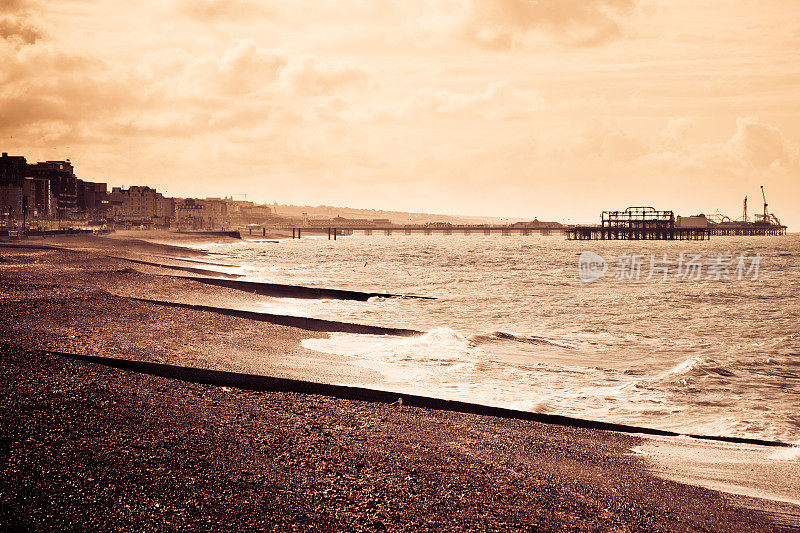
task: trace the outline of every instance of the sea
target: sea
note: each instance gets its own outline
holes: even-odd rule
[[[424,331],[417,337],[331,333],[328,338],[304,340],[303,345],[310,350],[343,356],[348,363],[373,371],[380,377],[378,389],[697,434],[758,438],[800,444],[800,234],[771,237],[716,237],[701,241],[568,241],[563,235],[385,234],[339,236],[337,240],[307,235],[301,239],[251,240],[201,245],[246,280],[429,297],[433,299],[374,297],[368,301],[314,300],[264,297],[252,310]]]

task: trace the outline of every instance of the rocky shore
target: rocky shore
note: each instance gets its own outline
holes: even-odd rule
[[[641,439],[616,433],[285,392],[260,392],[182,382],[64,358],[51,351],[99,355],[329,382],[369,382],[370,376],[336,358],[302,349],[300,339],[326,334],[187,308],[168,307],[133,299],[181,295],[181,300],[222,302],[247,296],[222,288],[158,275],[156,267],[135,268],[85,244],[84,252],[0,247],[0,371],[4,390],[0,404],[0,527],[4,530],[110,530],[449,531],[562,530],[663,531],[782,531],[769,515],[741,508],[720,493],[658,479],[647,473],[643,460],[629,452]],[[137,243],[141,252],[156,255],[164,250]]]

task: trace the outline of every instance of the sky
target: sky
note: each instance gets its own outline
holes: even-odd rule
[[[172,197],[232,196],[258,202],[328,205],[579,222],[598,221],[601,210],[647,205],[685,215],[720,212],[737,219],[747,194],[751,213],[763,209],[759,185],[765,185],[770,209],[793,230],[800,230],[800,1],[796,0],[458,0],[278,0],[130,0],[125,2],[82,0],[0,0],[0,143],[2,150],[34,161],[72,159],[78,177],[115,186],[148,185]]]

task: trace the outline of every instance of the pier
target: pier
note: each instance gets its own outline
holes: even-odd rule
[[[684,217],[678,216],[671,210],[661,210],[647,206],[629,207],[622,211],[602,211],[600,225],[565,225],[555,222],[545,222],[537,220],[504,225],[454,224],[443,222],[435,222],[424,224],[393,224],[386,220],[367,221],[337,218],[332,220],[306,221],[302,223],[273,225],[268,229],[290,232],[293,239],[299,239],[306,235],[327,236],[329,240],[335,240],[339,237],[352,235],[357,232],[367,235],[381,234],[388,236],[396,234],[407,235],[417,234],[462,235],[540,235],[565,234],[568,240],[706,240],[714,236],[775,236],[786,235],[787,227],[781,224],[775,215],[768,212],[766,201],[763,215],[757,215],[753,221],[748,220],[745,212],[743,219],[734,221],[724,216],[706,216],[702,214]],[[262,227],[262,234],[266,236],[267,228]]]
[[[738,222],[725,222],[715,223],[710,226],[712,234],[718,236],[782,236],[787,234],[787,226],[780,224],[752,222]]]
[[[575,226],[567,228],[566,232],[568,240],[704,240],[711,237],[711,229],[707,227],[677,227],[674,212],[670,210],[657,210],[652,207],[629,207],[623,211],[603,211],[601,215],[601,225]]]
[[[293,238],[300,238],[304,235],[327,235],[328,239],[336,240],[337,237],[351,235],[356,232],[360,232],[366,235],[380,234],[387,235],[400,234],[407,235],[418,234],[431,235],[435,234],[448,235],[458,234],[467,235],[509,235],[513,234],[526,235],[538,234],[547,236],[556,233],[564,233],[568,227],[561,225],[547,225],[527,226],[519,224],[505,225],[469,225],[427,224],[425,225],[379,225],[319,226],[313,225],[272,228],[287,230],[291,229]]]
[[[746,195],[743,200],[741,217],[735,220],[721,213],[717,213],[708,217],[713,235],[728,236],[781,236],[787,234],[787,226],[782,224],[777,216],[769,211],[764,187],[760,186],[763,202],[763,212],[754,214],[752,221],[747,212],[748,200]]]

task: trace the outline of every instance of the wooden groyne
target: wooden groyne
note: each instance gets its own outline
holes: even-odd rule
[[[404,328],[395,328],[314,318],[293,316],[209,306],[140,298],[129,298],[133,300],[160,305],[168,307],[190,309],[274,324],[294,327],[308,331],[323,332],[336,332],[378,335],[411,336],[423,335],[421,331]]]
[[[267,296],[309,299],[329,299],[366,301],[373,297],[390,298],[410,298],[432,300],[437,298],[427,296],[394,294],[323,288],[250,281],[187,276],[174,276],[180,279],[187,279],[206,284],[229,288],[260,295]]]
[[[235,239],[242,239],[241,234],[239,230],[227,231],[186,231],[180,230],[175,233],[197,236],[222,237],[227,237]]]
[[[684,434],[668,430],[578,418],[554,414],[541,413],[491,406],[456,400],[452,400],[352,386],[330,384],[301,380],[196,368],[99,356],[50,351],[39,352],[102,365],[109,367],[183,381],[209,385],[233,387],[247,390],[312,394],[350,400],[389,404],[399,404],[398,399],[402,399],[402,405],[411,407],[530,421],[569,427],[647,435],[668,436],[686,436],[698,439],[775,447],[791,447],[788,443],[761,439],[712,435]]]
[[[220,276],[228,278],[239,278],[243,276],[239,274],[232,274],[218,271],[185,266],[171,265],[117,256],[107,255],[108,258],[138,264],[165,269],[182,271],[196,274],[200,274],[210,276]]]

